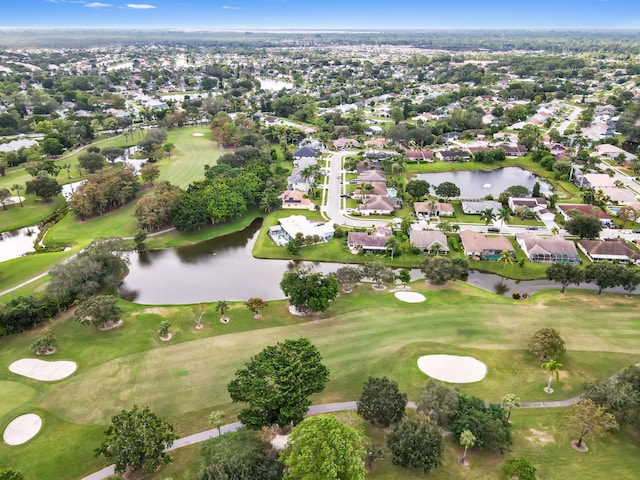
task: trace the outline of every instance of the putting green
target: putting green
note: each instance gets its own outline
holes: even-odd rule
[[[0,381],[0,418],[1,418],[16,408],[32,399],[35,394],[35,389],[17,382],[7,381]]]

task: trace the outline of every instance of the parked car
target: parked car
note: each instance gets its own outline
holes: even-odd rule
[[[640,233],[640,230],[636,229],[632,230],[632,233],[636,233],[636,234]]]
[[[351,208],[347,208],[346,211],[346,213],[351,213],[355,212],[355,209]]]
[[[500,233],[500,228],[496,227],[488,227],[487,231],[489,232],[487,233]]]
[[[537,230],[540,228],[537,226],[528,226],[527,225],[526,230]]]

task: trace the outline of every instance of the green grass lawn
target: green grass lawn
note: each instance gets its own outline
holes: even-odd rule
[[[159,164],[161,173],[160,180],[166,180],[175,185],[185,188],[194,181],[204,179],[204,165],[214,166],[220,156],[220,150],[217,144],[213,139],[210,130],[205,126],[197,126],[195,127],[185,127],[169,131],[168,141],[176,146],[170,158],[163,159]],[[195,133],[204,133],[202,137],[192,135]]]
[[[0,207],[0,232],[13,230],[36,224],[48,216],[52,214],[55,210],[63,205],[65,201],[63,195],[57,195],[51,202],[43,202],[33,195],[27,195],[23,200],[23,207],[18,203],[8,206],[6,210]],[[16,193],[12,192],[13,196]]]
[[[24,256],[0,263],[0,291],[10,288],[48,270],[52,265],[61,261],[71,256],[77,249],[61,252],[42,253]],[[0,298],[4,302],[5,296]]]
[[[20,384],[19,401],[0,412],[0,428],[18,414],[35,411],[44,415],[45,425],[41,434],[20,448],[0,446],[0,462],[23,470],[29,479],[42,478],[42,471],[55,472],[55,478],[76,478],[104,465],[90,454],[100,441],[106,423],[113,414],[136,403],[150,406],[153,411],[171,420],[182,435],[206,428],[206,416],[217,407],[231,412],[226,386],[236,370],[265,346],[287,338],[309,337],[319,349],[332,375],[326,391],[313,397],[314,403],[357,399],[367,375],[386,375],[396,380],[413,401],[426,378],[415,366],[418,356],[433,353],[471,354],[488,364],[489,373],[484,381],[474,384],[458,385],[461,391],[498,402],[505,393],[514,392],[527,401],[569,398],[581,392],[585,382],[607,377],[630,363],[640,362],[640,325],[636,318],[640,299],[575,291],[562,295],[554,291],[540,294],[519,303],[458,282],[446,288],[432,288],[421,282],[412,286],[429,298],[424,304],[399,303],[390,292],[373,292],[367,284],[338,299],[327,312],[308,319],[288,315],[284,302],[272,302],[258,321],[242,304],[234,303],[228,315],[232,322],[223,325],[211,307],[205,318],[205,330],[195,331],[188,306],[144,307],[122,301],[124,326],[104,333],[63,318],[51,325],[60,342],[58,353],[47,359],[68,359],[78,362],[79,370],[69,379],[44,385],[0,369],[0,381]],[[531,333],[543,326],[557,327],[567,342],[568,353],[562,360],[565,367],[551,397],[541,391],[548,378],[537,360],[523,350]],[[22,335],[0,338],[0,364],[5,365],[29,355],[28,346],[38,334],[30,331]],[[160,343],[155,330],[163,319],[170,321],[173,340]],[[383,475],[377,478],[409,478],[393,467],[396,477]],[[514,415],[517,420],[529,413],[519,409]],[[625,458],[631,452],[623,447],[618,453]],[[524,446],[515,448],[516,453],[529,452]],[[539,422],[544,423],[545,412],[541,410]],[[606,316],[607,322],[594,321]],[[0,404],[6,404],[0,392]]]

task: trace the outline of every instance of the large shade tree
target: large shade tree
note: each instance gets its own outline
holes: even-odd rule
[[[582,448],[584,437],[589,434],[593,437],[597,436],[606,431],[616,430],[620,427],[611,413],[607,412],[603,406],[598,405],[590,399],[583,399],[572,407],[568,416],[570,425],[578,434],[578,439],[576,443],[577,448]]]
[[[331,275],[325,275],[319,272],[313,272],[308,268],[299,266],[285,272],[279,286],[290,301],[288,302],[298,310],[302,311],[309,310],[315,312],[325,311],[329,307],[330,301],[334,300],[338,294],[339,284],[335,277]]]
[[[541,360],[545,360],[553,358],[560,359],[566,350],[565,343],[557,329],[556,328],[544,328],[540,329],[533,334],[528,345],[528,350],[535,355]]]
[[[419,417],[403,420],[387,437],[387,445],[392,455],[393,464],[408,468],[414,468],[421,469],[424,473],[428,473],[441,464],[444,447],[442,430],[434,424],[427,417],[417,416]]]
[[[112,418],[111,424],[105,433],[105,438],[102,444],[96,450],[96,456],[104,455],[109,461],[115,462],[115,471],[118,473],[143,471],[149,473],[154,472],[162,465],[168,463],[171,459],[165,452],[173,443],[176,438],[172,426],[150,411],[148,407],[140,410],[137,405],[130,410],[124,410]]]
[[[564,293],[567,286],[571,284],[579,285],[584,279],[584,273],[577,265],[566,263],[557,262],[549,266],[546,271],[546,276],[548,280],[560,283],[561,287],[561,292]]]
[[[249,405],[238,416],[244,425],[252,429],[258,429],[275,424],[282,426],[292,423],[297,424],[302,420],[311,404],[309,396],[323,390],[329,378],[329,371],[322,363],[322,357],[316,347],[306,337],[295,340],[288,339],[273,346],[268,346],[236,372],[235,377],[227,386],[232,402],[243,402]]]
[[[363,391],[357,405],[357,412],[364,418],[374,424],[385,427],[398,422],[404,418],[407,401],[407,395],[400,392],[397,382],[390,380],[386,377],[369,377],[364,386]]]
[[[285,480],[364,480],[366,474],[365,469],[365,460],[366,452],[363,440],[363,435],[352,427],[346,425],[331,415],[320,415],[307,418],[294,428],[289,438],[288,444],[281,456],[282,461],[286,465]]]

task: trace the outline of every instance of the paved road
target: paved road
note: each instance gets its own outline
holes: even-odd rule
[[[178,439],[165,451],[172,451],[182,447],[203,442],[211,438],[219,437],[219,433],[217,429],[211,429]],[[357,409],[357,402],[352,401],[350,402],[341,402],[324,404],[311,406],[308,411],[308,414],[312,415],[342,411],[353,411]],[[580,397],[575,397],[570,399],[557,401],[543,402],[522,402],[521,408],[553,408],[570,406],[578,402]],[[81,480],[102,480],[115,473],[113,464],[85,477]],[[239,421],[223,426],[219,429],[222,434],[236,431],[243,426]],[[417,408],[415,402],[407,402],[407,408],[413,409]]]
[[[341,225],[360,227],[383,226],[388,224],[388,220],[377,220],[371,219],[367,220],[354,218],[345,216],[343,207],[346,201],[339,196],[344,192],[345,176],[342,166],[344,157],[357,154],[352,151],[332,152],[327,163],[329,163],[327,175],[325,178],[325,187],[324,192],[326,202],[322,209],[326,216],[336,224]]]
[[[568,107],[573,108],[573,110],[560,125],[557,130],[560,134],[564,134],[571,124],[576,122],[583,109],[579,107]]]

